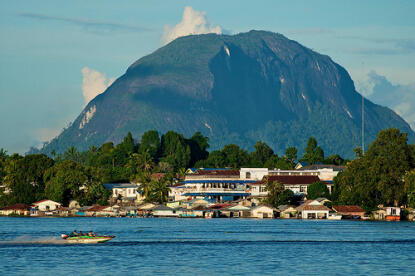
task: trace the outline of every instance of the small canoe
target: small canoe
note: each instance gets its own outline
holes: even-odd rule
[[[108,241],[114,238],[116,236],[72,236],[62,235],[62,238],[65,242],[70,243],[90,244],[99,243],[103,243]]]

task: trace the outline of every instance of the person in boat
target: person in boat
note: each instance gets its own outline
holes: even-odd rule
[[[78,236],[79,235],[76,229],[73,231],[71,236]]]
[[[88,236],[93,237],[95,237],[95,233],[92,231],[91,230],[88,234]]]
[[[81,230],[79,233],[79,236],[85,236],[85,235]]]

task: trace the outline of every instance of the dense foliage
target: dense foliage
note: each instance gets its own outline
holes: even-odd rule
[[[173,131],[161,135],[156,131],[152,130],[144,133],[140,141],[136,141],[129,132],[118,146],[109,141],[98,148],[92,145],[87,151],[80,152],[74,147],[69,147],[64,153],[58,154],[53,150],[50,157],[43,154],[31,154],[24,156],[17,154],[8,155],[4,149],[0,149],[0,206],[16,203],[24,203],[29,204],[41,199],[48,198],[67,204],[74,199],[85,205],[98,204],[106,204],[111,192],[104,189],[102,183],[135,181],[141,183],[140,192],[146,201],[165,203],[168,197],[168,187],[174,180],[184,176],[186,168],[191,167],[215,168],[226,167],[237,169],[243,167],[261,167],[285,169],[293,169],[298,159],[298,152],[296,147],[287,147],[284,155],[279,156],[265,142],[259,141],[254,145],[254,150],[249,152],[234,144],[225,145],[222,149],[209,152],[209,138],[197,132],[189,138]],[[365,154],[358,150],[356,159],[349,161],[336,154],[326,157],[314,137],[309,138],[302,160],[311,164],[316,163],[343,165],[347,164],[347,170],[337,176],[331,197],[335,203],[360,205],[368,210],[375,208],[378,204],[415,206],[415,145],[408,144],[406,134],[396,129],[387,129],[379,133],[376,140],[369,147]],[[297,200],[291,191],[284,190],[280,183],[268,183],[269,196],[266,201],[275,206],[283,204],[293,204]],[[327,189],[323,183],[315,183],[309,187],[308,198],[329,197]],[[157,172],[160,177],[154,177]]]
[[[310,199],[315,199],[321,197],[330,199],[330,194],[326,184],[323,183],[318,181],[318,182],[313,183],[308,187],[307,192],[307,198]]]
[[[375,209],[378,204],[393,205],[398,206],[408,204],[414,207],[414,193],[415,145],[411,145],[407,143],[407,137],[405,133],[401,133],[398,129],[388,129],[379,132],[376,140],[370,144],[369,148],[364,154],[358,149],[356,150],[357,158],[348,163],[346,171],[336,177],[333,198],[340,203],[361,205],[367,210]]]

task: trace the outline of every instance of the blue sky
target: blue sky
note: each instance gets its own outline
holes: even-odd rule
[[[164,43],[163,35],[166,30],[175,30],[181,23],[186,25],[182,17],[185,7],[189,6],[195,19],[209,20],[204,26],[209,30],[217,28],[226,33],[237,33],[257,29],[279,32],[321,53],[326,54],[349,71],[359,90],[375,102],[389,106],[400,114],[415,128],[415,15],[415,1],[308,1],[180,1],[106,1],[100,0],[78,1],[6,1],[0,0],[0,147],[12,152],[24,153],[31,146],[37,146],[55,136],[81,112],[87,100],[124,73],[128,66],[141,57],[154,51]],[[362,59],[366,74],[362,74]],[[394,101],[389,100],[393,91]]]

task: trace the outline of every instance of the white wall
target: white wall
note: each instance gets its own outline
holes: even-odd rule
[[[268,175],[268,168],[241,168],[240,171],[240,179],[244,179],[244,180],[248,179],[257,180],[262,180],[264,176]],[[247,173],[251,174],[249,178],[247,178]]]

